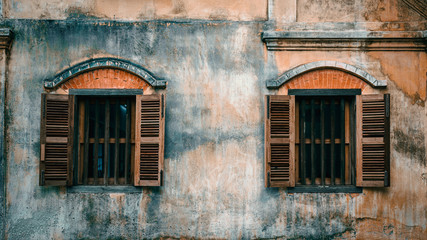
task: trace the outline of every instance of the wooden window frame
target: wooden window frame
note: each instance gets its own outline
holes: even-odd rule
[[[95,186],[105,185],[118,186],[133,186],[134,161],[136,155],[131,153],[135,152],[135,104],[136,106],[134,91],[129,91],[123,90],[119,91],[99,90],[91,90],[81,89],[83,90],[70,92],[76,94],[76,99],[77,105],[75,109],[75,129],[74,134],[75,138],[74,147],[74,169],[73,173],[74,177],[73,186],[86,186],[90,185]],[[126,124],[125,137],[119,137],[117,125],[113,128],[115,132],[115,137],[110,137],[109,124],[105,126],[104,137],[100,138],[96,126],[94,132],[94,137],[89,137],[89,122],[88,111],[89,104],[104,105],[104,109],[95,107],[96,115],[99,116],[101,111],[105,111],[105,117],[109,123],[111,122],[110,115],[111,108],[118,108],[117,100],[120,100],[120,104],[127,104],[130,111],[126,116]],[[104,157],[108,155],[108,161],[103,161],[103,169],[104,175],[99,178],[93,171],[93,177],[89,177],[89,144],[93,144],[93,151],[97,152],[99,146],[103,145]],[[114,177],[108,177],[110,169],[110,145],[113,144],[114,150]],[[119,178],[119,165],[120,161],[124,161],[124,176]],[[119,155],[120,144],[125,144],[125,157],[123,160]],[[119,118],[118,112],[116,112],[115,119]],[[104,104],[108,102],[109,109]],[[91,162],[95,164],[95,160]],[[96,169],[94,165],[92,169]]]
[[[355,129],[356,129],[354,112],[355,104],[355,96],[361,94],[361,89],[290,89],[288,94],[296,96],[296,109],[295,123],[296,131],[295,151],[296,155],[295,162],[296,169],[295,174],[296,188],[300,187],[313,189],[314,188],[334,187],[343,188],[343,190],[349,190],[356,185],[355,178],[355,141]],[[316,98],[320,101],[321,135],[321,139],[314,139],[314,118],[311,119],[311,138],[302,143],[300,137],[303,129],[299,127],[304,119],[300,116],[300,105],[302,101],[311,100],[310,104],[314,104]],[[334,136],[336,144],[332,144],[330,139],[325,139],[325,128],[327,123],[325,121],[325,111],[324,107],[327,101],[321,97],[327,97],[335,102],[334,111],[338,108],[341,113],[340,118],[346,119],[339,124],[343,130],[340,136]],[[330,146],[330,151],[334,151],[337,146],[340,150],[340,178],[335,178],[334,171],[337,163],[332,155],[330,160],[331,174],[330,178],[326,178],[325,157],[325,149]],[[314,173],[319,171],[314,165],[314,146],[311,141],[319,142],[321,152],[320,156],[321,164],[320,173],[321,177],[317,179]],[[300,171],[299,166],[305,167],[309,164],[299,163],[305,159],[311,161],[311,176],[304,176],[306,171],[302,169],[304,178],[300,176]],[[311,156],[305,157],[301,151],[306,145],[311,148]],[[334,126],[331,125],[331,135],[334,131]],[[314,107],[311,107],[311,114],[314,114]],[[345,141],[340,141],[344,137]],[[345,176],[343,179],[341,175]]]
[[[266,187],[286,187],[288,192],[292,193],[305,192],[325,192],[334,193],[338,192],[353,193],[362,193],[362,187],[390,187],[390,94],[372,94],[362,95],[360,89],[289,89],[287,95],[266,95],[265,100],[265,179]],[[349,159],[341,166],[345,166],[344,171],[339,171],[339,175],[348,176],[337,183],[344,185],[325,185],[321,178],[320,183],[307,185],[295,184],[298,180],[298,165],[294,159],[299,156],[298,151],[287,151],[297,148],[295,142],[300,141],[296,135],[301,134],[298,126],[299,118],[299,111],[291,110],[298,108],[295,99],[303,97],[318,97],[321,103],[324,95],[334,98],[350,98],[346,107],[344,99],[340,101],[340,105],[343,110],[337,119],[349,119],[347,123],[343,121],[340,128],[347,129],[345,136],[346,141],[338,141],[335,145],[345,150],[340,153],[345,153],[343,158],[339,153],[340,159]],[[273,149],[273,140],[278,137],[282,137],[289,146]],[[273,182],[271,171],[279,171],[286,179],[281,182]],[[315,116],[313,107],[303,111]],[[273,165],[272,159],[281,164],[278,168]],[[274,110],[277,118],[271,118],[271,114]],[[286,135],[275,136],[280,132],[289,133]],[[313,122],[323,120],[317,117]],[[304,141],[308,137],[310,143],[311,138],[306,135]],[[320,115],[327,113],[320,110]],[[322,137],[321,142],[326,143]]]
[[[104,185],[109,185],[110,190],[127,188],[132,185],[136,187],[145,186],[163,186],[163,181],[165,126],[165,117],[166,99],[165,94],[158,94],[144,95],[142,89],[70,89],[69,94],[41,93],[40,149],[40,159],[39,186],[73,186],[91,191],[95,189],[106,189]],[[88,110],[89,100],[79,103],[79,98],[89,98],[89,96],[103,96],[105,101],[112,98],[128,98],[126,101],[132,110],[126,113],[125,139],[121,138],[117,126],[114,139],[110,137],[105,123],[104,142],[100,141],[99,136],[100,128],[96,127],[98,134],[90,140],[88,134],[89,129],[88,112],[80,105],[85,105]],[[104,175],[104,181],[96,178],[97,161],[93,161],[94,178],[88,180],[88,166],[84,172],[81,168],[83,160],[86,164],[89,158],[88,151],[90,142],[106,145],[104,156],[107,156],[109,144],[115,142],[115,149],[120,148],[119,144],[125,143],[125,158],[128,158],[127,170],[121,173],[125,180],[120,180],[117,167],[114,171],[115,179],[110,179]],[[96,108],[95,124],[99,122],[99,108]],[[118,162],[119,156],[114,155],[115,166],[119,166]],[[108,111],[112,106],[103,104]],[[96,105],[100,106],[99,100],[94,100]],[[115,108],[120,108],[120,104],[115,104]],[[87,128],[78,128],[79,124]],[[124,152],[116,149],[115,153]],[[111,114],[105,114],[107,119]],[[85,178],[80,177],[82,172]],[[98,185],[101,181],[103,185]],[[133,191],[137,188],[132,187]]]

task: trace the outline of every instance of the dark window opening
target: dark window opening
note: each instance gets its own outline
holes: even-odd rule
[[[297,185],[313,185],[317,186],[346,185],[354,185],[354,159],[353,155],[354,143],[354,96],[297,96],[296,101],[296,173]]]
[[[76,162],[74,171],[76,176],[75,181],[75,185],[130,185],[132,177],[132,164],[134,156],[130,153],[134,151],[135,100],[134,96],[107,97],[103,96],[78,96],[78,104],[76,112],[78,117],[77,125],[78,149],[75,160]]]

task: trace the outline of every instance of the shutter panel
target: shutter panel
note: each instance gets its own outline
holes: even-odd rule
[[[164,126],[165,106],[164,95],[136,95],[136,109],[135,152],[135,161],[134,186],[161,186],[162,184],[164,149]]]
[[[72,158],[74,115],[74,96],[55,94],[42,94],[42,100],[41,105],[42,109],[41,118],[41,132],[40,141],[41,145],[40,156],[40,185],[49,186],[63,186],[72,184]]]
[[[265,179],[266,187],[295,187],[295,96],[275,95],[270,96],[266,96],[265,116]]]
[[[362,187],[388,187],[390,184],[390,122],[389,118],[390,112],[390,94],[383,95],[358,95],[356,98],[357,119],[356,124],[356,149],[357,153],[356,162],[357,167],[356,178],[356,185]]]

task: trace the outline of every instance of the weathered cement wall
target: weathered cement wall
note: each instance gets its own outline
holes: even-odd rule
[[[80,0],[76,1],[68,0],[2,0],[3,6],[2,13],[5,18],[20,19],[87,19],[132,20],[175,19],[233,20],[242,21],[265,20],[275,20],[278,28],[285,27],[286,23],[299,22],[306,24],[324,22],[330,23],[339,22],[358,27],[370,29],[375,28],[401,30],[407,26],[409,22],[426,21],[423,17],[412,10],[404,0],[389,0],[385,1],[369,0],[344,0],[340,1],[328,0],[229,0],[149,0],[142,1],[134,0],[117,1],[113,0]]]
[[[6,209],[5,210],[6,197],[5,199],[6,193],[5,183],[6,165],[6,158],[4,154],[5,146],[5,116],[4,118],[5,107],[6,81],[7,77],[6,73],[7,65],[7,56],[6,49],[0,47],[0,236],[4,236],[5,226],[4,222]]]
[[[369,0],[345,0],[341,1],[327,0],[318,1],[314,0],[270,0],[269,20],[274,21],[275,29],[315,31],[324,30],[328,31],[333,30],[371,30],[398,31],[414,29],[426,29],[426,19],[415,12],[402,0],[389,0],[385,1]]]
[[[71,0],[3,0],[5,5],[4,12],[5,17],[10,18],[51,19],[87,18],[106,19],[138,20],[145,19],[185,19],[189,18],[196,19],[206,19],[239,20],[245,21],[252,20],[266,20],[267,14],[267,0],[235,0],[231,1],[227,0],[165,0],[127,0],[123,1],[109,0],[81,0],[77,1]]]
[[[375,1],[373,0],[344,0],[340,1],[328,0],[319,1],[315,0],[272,0],[271,17],[279,22],[397,22],[420,21],[424,21],[423,17],[411,10],[406,3],[402,0]]]
[[[427,234],[427,165],[426,161],[427,127],[426,83],[427,55],[423,52],[313,51],[275,52],[267,51],[259,36],[263,30],[311,31],[342,31],[365,30],[400,31],[427,30],[427,21],[411,10],[400,0],[382,1],[364,0],[326,1],[300,0],[204,1],[176,0],[130,1],[94,0],[87,1],[3,0],[0,4],[4,18],[0,22],[0,27],[9,27],[16,33],[9,61],[6,85],[6,107],[6,205],[0,208],[6,210],[5,222],[7,239],[77,239],[184,237],[207,238],[294,238],[423,239]],[[93,57],[115,57],[129,60],[150,70],[157,76],[168,80],[164,186],[159,188],[144,188],[141,193],[70,193],[64,188],[38,187],[40,112],[40,95],[44,90],[42,81],[75,64]],[[321,60],[339,61],[358,66],[380,80],[387,80],[388,88],[380,91],[391,93],[391,187],[384,189],[364,189],[362,194],[289,194],[283,189],[268,189],[264,187],[264,158],[263,95],[276,93],[266,89],[265,82],[298,65]],[[146,20],[154,21],[127,22],[114,20]],[[174,21],[164,21],[160,19],[186,19]],[[61,19],[65,21],[52,21],[39,19]]]
[[[57,21],[5,20],[0,24],[15,30],[15,39],[11,53],[7,86],[7,198],[6,235],[8,239],[143,238],[172,237],[221,238],[297,238],[301,237],[316,238],[325,237],[370,239],[374,238],[395,239],[407,238],[422,239],[427,233],[427,208],[425,136],[425,81],[426,53],[391,52],[386,54],[360,52],[268,52],[259,36],[265,24],[257,22],[144,22],[132,23],[105,21]],[[66,188],[38,187],[39,151],[40,95],[43,91],[43,80],[53,76],[60,70],[90,57],[112,56],[130,60],[145,67],[158,76],[168,80],[167,94],[165,164],[164,186],[159,188],[144,188],[141,193],[68,193]],[[376,78],[388,81],[387,91],[392,95],[391,127],[392,131],[391,187],[386,189],[364,189],[363,194],[287,194],[284,189],[268,189],[264,187],[263,108],[263,96],[269,92],[265,87],[265,81],[276,77],[286,70],[300,64],[320,60],[336,60],[362,67]]]

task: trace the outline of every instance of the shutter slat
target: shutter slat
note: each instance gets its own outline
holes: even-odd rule
[[[389,120],[389,116],[387,116],[387,112],[389,112],[389,94],[384,95],[363,95],[357,96],[356,102],[357,114],[357,148],[357,162],[356,185],[363,187],[376,187],[389,186],[389,176],[390,171],[389,166]]]
[[[161,186],[162,183],[161,174],[163,170],[164,140],[164,97],[161,95],[137,95],[136,102],[136,114],[137,118],[136,123],[136,138],[135,143],[136,155],[135,160],[138,162],[135,164],[134,185],[137,186]]]
[[[41,146],[40,185],[51,186],[63,186],[72,184],[71,174],[72,156],[72,137],[74,121],[74,96],[55,94],[42,94],[41,134],[40,138]]]
[[[294,173],[295,145],[294,127],[295,105],[295,100],[294,96],[274,95],[276,96],[266,96],[265,117],[265,154],[266,166],[265,179],[266,187],[291,187],[295,185]]]

